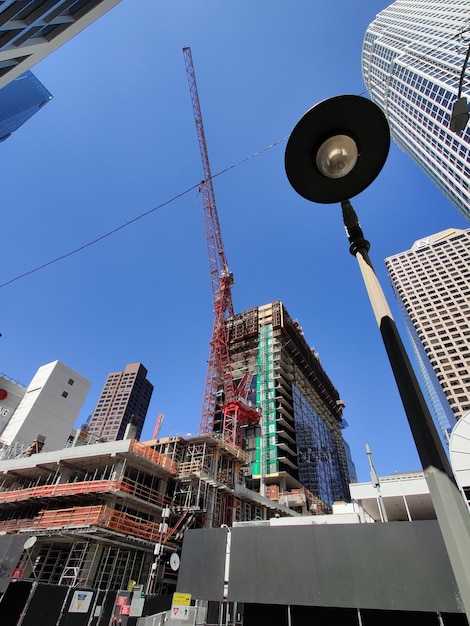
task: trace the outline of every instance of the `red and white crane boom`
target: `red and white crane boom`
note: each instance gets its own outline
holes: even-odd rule
[[[242,424],[257,423],[259,419],[258,411],[247,404],[234,383],[225,322],[226,318],[234,315],[231,288],[233,284],[233,276],[229,269],[224,249],[215,198],[197,86],[191,50],[188,46],[183,51],[203,169],[204,177],[200,185],[207,243],[214,312],[214,321],[201,415],[199,433],[214,432],[214,418],[216,410],[218,388],[222,386],[224,394],[222,436],[229,442],[240,447],[242,440]]]

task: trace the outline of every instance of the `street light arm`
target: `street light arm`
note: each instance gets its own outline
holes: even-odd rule
[[[350,243],[350,252],[354,257],[360,249],[368,252],[370,248],[370,243],[364,237],[363,232],[356,213],[353,208],[349,200],[343,200],[341,204],[344,224],[347,236]]]
[[[461,97],[464,79],[465,73],[470,57],[470,44],[467,49],[467,50],[464,61],[459,80],[458,91],[457,99]]]
[[[374,270],[368,254],[370,247],[370,243],[365,238],[357,216],[349,200],[341,202],[344,224],[350,247],[350,253],[357,259],[375,316],[379,329],[382,319],[385,317],[393,318],[392,314],[387,302],[380,284]]]

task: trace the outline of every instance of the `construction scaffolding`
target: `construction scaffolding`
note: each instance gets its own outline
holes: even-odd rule
[[[0,532],[5,533],[20,533],[37,538],[31,554],[26,550],[20,561],[20,567],[29,578],[50,584],[73,584],[78,580],[85,584],[99,588],[123,588],[131,578],[142,578],[151,563],[155,543],[161,535],[162,512],[169,506],[168,484],[178,471],[174,461],[140,442],[129,440],[123,441],[72,447],[57,452],[41,453],[0,463]]]
[[[172,452],[181,459],[178,464],[179,469],[177,473],[172,503],[172,512],[182,514],[189,509],[199,520],[201,525],[207,527],[218,527],[223,524],[232,525],[237,515],[238,503],[235,493],[236,486],[244,483],[244,477],[243,468],[248,464],[248,456],[239,448],[219,438],[206,434],[184,441],[179,438],[174,440],[174,447],[179,446],[179,453]],[[170,440],[162,440],[157,447],[168,450]]]
[[[161,439],[147,444],[131,440],[72,446],[59,451],[42,453],[0,462],[0,534],[22,534],[28,547],[22,552],[17,567],[26,579],[48,584],[73,586],[78,584],[100,589],[125,589],[131,580],[140,582],[149,594],[171,593],[176,587],[177,571],[171,566],[173,554],[180,552],[184,533],[189,528],[211,527],[254,519],[266,519],[273,515],[295,515],[296,511],[247,489],[245,479],[249,461],[248,455],[238,447],[210,434],[204,434],[187,440],[181,437]],[[35,538],[30,546],[27,542],[28,536]]]

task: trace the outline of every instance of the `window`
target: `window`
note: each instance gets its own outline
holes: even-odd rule
[[[68,382],[68,383],[71,387],[74,383],[74,380],[73,379],[69,379]]]
[[[67,398],[68,396],[68,392],[64,391],[62,393],[62,397]]]

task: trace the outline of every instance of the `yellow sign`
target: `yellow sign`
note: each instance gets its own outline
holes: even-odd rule
[[[191,594],[179,593],[174,593],[173,596],[173,605],[188,606],[190,606],[191,602]]]

